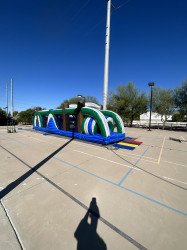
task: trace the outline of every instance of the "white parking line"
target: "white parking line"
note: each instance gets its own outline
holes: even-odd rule
[[[104,151],[109,150],[104,147],[99,146],[95,145],[85,144],[83,142],[73,141],[73,143],[74,143],[87,148],[91,148],[97,150],[106,150]],[[139,154],[128,153],[126,150],[125,153],[126,154],[118,153],[122,156],[128,156],[130,157],[131,155],[135,157],[133,158],[136,158],[140,156]],[[142,160],[148,161],[143,158],[149,159],[154,161],[153,162],[154,163],[157,163],[157,159],[151,157],[145,156],[144,157],[143,155]],[[62,137],[62,139],[57,137],[49,137],[47,138],[52,138],[52,139],[60,141],[65,140],[67,141],[68,140]],[[48,139],[47,141],[45,140],[46,141],[39,139],[37,139],[46,143],[49,143],[51,142],[48,142]],[[31,136],[29,136],[34,138],[36,139],[35,137]],[[149,161],[150,162],[152,162],[153,161]],[[43,134],[38,134],[41,135]],[[33,133],[32,131],[31,133]]]
[[[74,143],[87,148],[91,148],[97,150],[106,150],[106,148],[105,147],[101,147],[96,145],[91,145],[85,144],[81,142],[74,141],[73,143]],[[145,161],[150,162],[155,164],[159,164],[157,160],[157,159],[151,157],[145,156],[143,156],[142,159],[142,161]],[[118,152],[118,154],[125,157],[126,156],[134,158],[136,158],[140,156],[139,154],[127,153],[129,152],[125,151],[125,154],[121,153]],[[29,133],[29,137],[34,139],[45,143],[52,144],[54,145],[56,143],[48,142],[50,141],[46,138],[45,140],[39,139],[34,136],[31,136],[30,134],[34,133],[32,132]],[[47,137],[53,139],[53,141],[55,140],[59,141],[59,142],[63,140],[63,141],[67,141],[67,139],[66,139],[62,137],[62,138],[55,137],[51,136],[53,137]],[[27,136],[20,133],[23,137],[27,137]],[[38,135],[42,136],[42,134],[38,133]],[[147,159],[144,159],[145,158]],[[151,160],[148,160],[149,159]]]
[[[163,140],[163,141],[160,152],[158,160],[158,165],[160,163],[161,157],[163,150],[164,145],[166,137],[166,135]]]
[[[164,160],[166,161],[163,161],[171,164],[178,165],[184,167],[186,167],[187,169],[187,165],[185,165],[178,163],[168,161]]]
[[[125,164],[120,163],[115,161],[110,160],[103,157],[98,156],[84,152],[79,150],[75,150],[71,149],[73,151],[84,154],[109,162],[114,163],[114,164],[124,166],[128,168],[132,168],[143,173],[145,173],[144,171],[136,167],[132,167]],[[101,149],[106,150],[106,148],[104,148],[92,145],[84,145],[84,143],[74,141],[74,143],[79,144],[81,146],[88,147],[96,149],[101,150]],[[172,180],[172,181],[181,183],[187,185],[187,182],[182,181],[165,176],[157,175],[157,176],[162,178],[165,179]],[[28,136],[45,143],[53,144],[47,140],[45,140],[39,139],[35,137],[31,136]],[[159,160],[161,157],[163,148],[166,136],[165,136],[163,141],[159,157]],[[49,137],[52,138],[55,140],[62,141],[66,140],[66,141],[68,140],[63,138]],[[177,163],[167,161],[163,161],[166,162],[177,165],[185,167],[187,167],[187,166]],[[137,156],[139,156],[135,154],[133,154],[131,155]],[[26,136],[25,136],[23,137],[28,137]],[[154,161],[153,163],[155,163]]]
[[[143,170],[136,167],[133,167],[123,164],[110,160],[107,159],[102,157],[97,156],[87,153],[86,153],[82,151],[77,150],[73,150],[73,151],[84,154],[100,159],[106,161],[119,165],[134,169],[141,172],[142,173],[146,174]],[[185,182],[175,179],[165,176],[157,175],[159,177],[165,179],[172,180],[172,181],[181,183],[187,185],[187,182]]]
[[[53,145],[56,143],[48,142],[47,142],[43,140],[36,138],[32,136],[28,136],[21,134],[20,133],[21,136],[29,138],[32,138],[38,141],[50,144],[54,144]]]
[[[103,160],[109,162],[119,165],[124,166],[129,168],[133,168],[138,170],[140,170],[135,167],[129,166],[128,165],[117,162],[110,160],[109,160],[105,158],[93,155],[82,151],[77,150],[73,150],[73,151],[83,154],[91,156],[95,158]]]
[[[96,145],[91,145],[87,143],[86,145],[84,142],[73,141],[73,143],[80,145],[84,147],[91,148],[93,148],[97,150],[102,150],[100,149],[104,150],[108,150],[104,147],[103,147]],[[69,141],[67,140],[70,139],[70,137],[63,138],[65,137],[59,138],[54,136],[51,136],[47,138],[51,138],[58,141],[63,141],[61,140],[65,141]],[[50,142],[47,140],[44,141],[45,140],[42,140],[43,142],[48,143]],[[37,133],[40,135],[43,135],[39,133]],[[33,133],[32,131],[31,133]],[[33,138],[35,138],[34,136]]]
[[[120,154],[126,156],[126,155],[130,155],[138,157],[142,156],[139,154],[128,153],[128,151],[123,151],[126,153],[124,154]],[[145,158],[157,161],[157,159],[151,157],[145,156],[142,157]]]
[[[142,156],[141,161],[145,161],[150,162],[156,164],[158,164],[157,159],[152,158],[150,157],[146,157]],[[136,159],[142,155],[130,154],[126,153],[124,154],[118,152],[117,155],[123,156],[126,157],[126,156],[132,158]],[[154,159],[152,161],[147,159],[143,159],[145,158],[147,158]]]

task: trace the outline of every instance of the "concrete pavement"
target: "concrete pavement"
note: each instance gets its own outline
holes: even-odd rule
[[[23,129],[14,134],[7,134],[3,127],[0,131],[0,155],[1,159],[0,174],[1,200],[13,225],[11,225],[1,206],[0,218],[6,221],[6,226],[1,227],[1,234],[0,249],[62,249],[77,249],[77,244],[83,249],[186,249],[187,241],[186,237],[187,229],[187,144],[169,140],[169,137],[182,137],[187,139],[186,132],[178,132],[157,130],[149,131],[142,129],[127,129],[127,135],[137,138],[144,143],[133,151],[120,149],[116,150],[110,150],[104,147],[73,140],[64,137],[46,136],[28,129]],[[53,153],[61,147],[60,152]]]

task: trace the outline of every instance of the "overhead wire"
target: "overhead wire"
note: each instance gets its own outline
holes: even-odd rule
[[[75,19],[76,20],[84,8],[87,8],[85,7],[89,4],[90,0],[87,0],[87,2],[85,2],[77,12],[72,19],[72,21],[73,23]]]
[[[129,3],[131,0],[128,0],[126,1],[117,7],[115,7],[112,3],[112,5],[115,9],[116,10],[120,9],[121,8],[125,5]]]
[[[132,0],[128,0],[118,6],[116,7],[111,1],[111,5],[113,8],[111,11],[111,15],[113,15],[116,11],[120,9],[131,1]],[[83,35],[86,36],[95,30],[106,18],[105,16],[97,22],[91,29],[90,27],[90,30]]]
[[[78,18],[80,14],[87,6],[90,2],[92,0],[87,0],[79,9],[75,14],[73,18],[72,17],[72,22],[73,22]],[[100,19],[97,23],[92,26],[93,27],[89,29],[89,31],[82,35],[85,36],[86,36],[94,31],[106,18],[105,15],[104,17]],[[111,11],[111,15],[115,14],[113,13],[120,9],[131,1],[132,0],[128,0],[123,3],[116,7],[115,7],[113,3],[111,3],[111,4],[113,8],[112,13]],[[30,107],[30,104],[16,102],[22,105],[29,105]],[[1,98],[1,101],[3,102],[5,99],[5,98]],[[3,101],[2,99],[3,99],[4,99]],[[75,4],[75,1],[74,2]]]

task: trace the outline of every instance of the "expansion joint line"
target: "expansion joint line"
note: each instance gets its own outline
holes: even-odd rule
[[[2,200],[0,200],[0,203],[6,215],[6,217],[7,217],[10,224],[13,230],[18,243],[21,249],[23,250],[26,248],[24,248],[18,233],[15,227],[14,226],[12,221],[9,215],[5,206],[6,205],[4,205]]]
[[[88,209],[92,215],[98,218],[98,216],[100,221],[106,225],[115,232],[121,236],[132,244],[139,249],[143,250],[147,250],[147,248],[142,245],[134,239],[132,238],[124,232],[102,217],[99,217],[100,216],[92,210],[89,210],[89,208],[83,203],[75,197],[59,186],[47,177],[36,170],[35,169],[35,173],[42,177],[50,184],[69,198],[76,203],[81,207],[87,211],[88,211]],[[7,149],[0,145],[0,147],[13,156],[18,160],[21,162],[31,170],[28,171],[32,170],[33,172],[33,168],[28,164]],[[18,237],[18,233],[16,233],[17,238],[18,239],[22,250],[24,250],[23,245],[22,246],[21,241]],[[16,232],[14,226],[13,228],[15,232]],[[9,220],[11,223],[10,217]],[[13,223],[10,224],[13,226]],[[6,212],[5,208],[4,209]],[[7,215],[7,212],[6,213]]]

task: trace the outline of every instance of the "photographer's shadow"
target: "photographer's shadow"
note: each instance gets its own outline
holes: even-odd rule
[[[106,244],[105,243],[102,238],[98,235],[97,230],[96,232],[97,228],[98,220],[100,216],[98,207],[96,202],[96,198],[92,198],[92,201],[90,202],[90,206],[88,210],[83,218],[79,224],[74,234],[75,237],[77,241],[77,250],[97,250],[106,250],[107,248]]]

